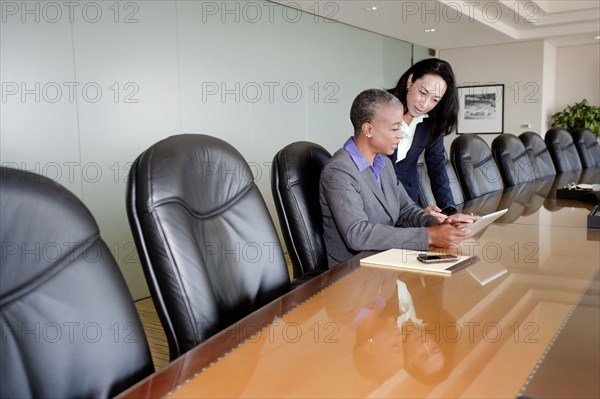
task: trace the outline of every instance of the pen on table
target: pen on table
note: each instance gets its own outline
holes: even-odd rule
[[[467,267],[480,260],[478,256],[473,256],[468,258],[463,261],[456,264],[444,270],[446,270],[451,272],[455,272]]]

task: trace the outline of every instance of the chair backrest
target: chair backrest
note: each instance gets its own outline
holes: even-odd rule
[[[330,153],[320,145],[304,141],[300,141],[288,145],[279,151],[273,158],[271,187],[280,225],[292,264],[294,278],[299,278],[317,270],[326,270],[328,266],[327,255],[323,238],[322,216],[319,201],[319,182],[321,172],[324,166],[331,157]]]
[[[92,215],[79,199],[65,188],[48,178],[29,172],[1,167],[0,172],[0,236],[2,251],[0,274],[0,319],[2,346],[0,361],[0,398],[35,397],[70,398],[89,397],[113,397],[154,371],[146,338],[130,293],[122,275],[110,251],[101,238],[98,227]]]
[[[528,131],[519,135],[519,139],[523,142],[528,156],[533,167],[536,178],[537,179],[556,175],[556,170],[549,152],[544,141],[541,136],[534,132]]]
[[[503,189],[504,185],[497,165],[491,153],[490,146],[480,137],[473,134],[461,135],[452,141],[450,158],[453,164],[462,187],[465,200],[470,200],[481,196],[488,193]]]
[[[552,128],[547,131],[545,138],[546,145],[551,156],[555,167],[558,173],[570,172],[582,169],[582,164],[573,141],[571,134],[567,131],[561,128]]]
[[[496,137],[492,143],[492,154],[498,166],[506,188],[512,186],[522,183],[532,181],[536,179],[535,169],[531,160],[528,155],[525,147],[522,141],[513,134],[505,133]]]
[[[425,161],[423,152],[418,159],[417,164],[417,169],[419,189],[419,204],[423,207],[436,203],[435,197],[432,190],[429,175]],[[449,179],[449,183],[453,198],[456,205],[463,203],[464,199],[463,193],[455,169],[446,155],[445,165],[447,174]]]
[[[583,168],[593,168],[600,167],[600,144],[597,138],[590,130],[583,128],[579,128],[571,132],[575,146],[579,155]]]
[[[286,264],[274,225],[262,196],[254,181],[251,169],[241,154],[231,145],[220,139],[206,135],[187,134],[169,137],[151,146],[136,159],[129,174],[127,204],[129,221],[152,296],[168,340],[171,360],[289,290],[289,277]]]

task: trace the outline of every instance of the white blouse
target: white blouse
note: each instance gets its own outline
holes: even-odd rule
[[[418,124],[422,122],[424,118],[428,117],[428,114],[424,114],[417,117],[414,117],[411,121],[409,125],[403,120],[401,125],[404,135],[403,139],[399,142],[397,150],[397,155],[396,162],[403,160],[406,156],[412,144],[415,132]]]

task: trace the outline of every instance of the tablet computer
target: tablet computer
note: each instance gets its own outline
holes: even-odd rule
[[[470,231],[469,237],[475,235],[508,211],[508,209],[503,209],[483,216],[478,220],[473,223],[465,228]]]

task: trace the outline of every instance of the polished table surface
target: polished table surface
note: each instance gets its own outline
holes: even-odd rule
[[[374,252],[363,253],[337,266],[256,312],[177,359],[165,368],[123,393],[122,397],[251,397],[255,398],[366,397],[473,397],[600,397],[599,298],[600,241],[597,232],[586,229],[586,219],[592,204],[555,199],[553,182],[512,189],[466,205],[462,210],[483,213],[508,206],[510,212],[482,232],[459,245],[457,251],[480,258],[477,263],[447,277],[387,269],[360,266],[359,259]]]

